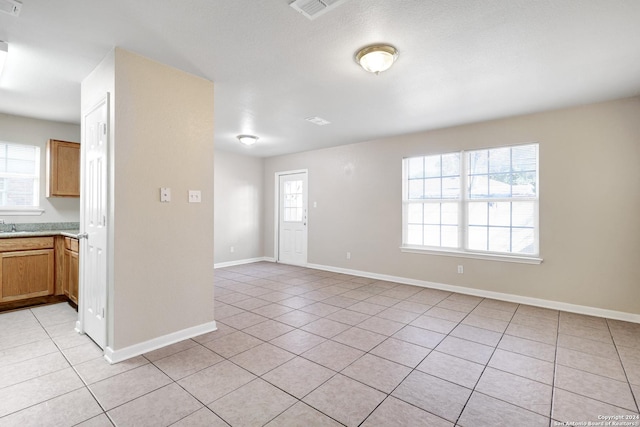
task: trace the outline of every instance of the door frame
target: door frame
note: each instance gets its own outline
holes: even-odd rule
[[[106,179],[107,207],[107,212],[110,212],[110,191],[112,185],[111,178],[112,174],[110,168],[111,158],[111,101],[110,92],[106,92],[92,107],[82,114],[81,131],[81,147],[80,200],[80,236],[86,235],[85,218],[86,203],[87,203],[86,197],[85,180],[86,170],[85,166],[87,145],[85,143],[86,121],[86,117],[104,105],[106,109],[107,113],[105,126],[107,134],[106,140],[107,148],[107,163],[106,167],[107,175]],[[83,256],[86,250],[87,238],[79,238],[79,259],[78,314],[78,318],[75,329],[78,333],[85,334],[85,310],[84,285],[86,280],[85,267],[86,256]],[[109,281],[107,276],[105,294],[105,326],[104,336],[105,336],[104,351],[109,345],[109,320],[108,315],[109,311]],[[106,274],[109,275],[110,257],[109,245],[111,240],[110,235],[111,230],[110,213],[107,215],[105,228],[107,234],[106,245],[107,267]]]
[[[308,169],[299,169],[295,170],[275,172],[275,196],[274,203],[275,207],[274,212],[274,216],[275,220],[274,225],[274,258],[276,263],[280,262],[279,244],[280,238],[280,177],[283,176],[304,173],[306,177],[307,188],[305,190],[306,198],[305,202],[306,204],[307,224],[305,228],[305,244],[306,246],[305,251],[306,257],[305,266],[308,262],[308,233],[309,215],[308,202],[309,174]]]

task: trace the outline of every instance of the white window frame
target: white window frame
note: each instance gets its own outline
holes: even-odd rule
[[[41,147],[33,144],[24,144],[4,141],[0,141],[0,143],[8,145],[32,147],[35,148],[35,175],[31,175],[17,174],[5,172],[0,172],[0,178],[23,177],[34,177],[33,189],[34,199],[34,204],[27,206],[8,206],[0,205],[0,215],[17,216],[40,215],[45,212],[40,206],[40,193],[41,171]]]
[[[415,203],[407,199],[408,191],[408,171],[407,165],[410,158],[449,154],[452,153],[434,153],[417,156],[402,158],[402,241],[401,252],[478,259],[533,264],[540,264],[543,260],[540,256],[539,238],[540,234],[539,223],[539,200],[540,190],[539,169],[540,149],[538,141],[520,144],[483,148],[487,150],[501,148],[510,148],[525,145],[537,145],[536,180],[537,185],[535,197],[501,198],[470,199],[468,193],[468,186],[467,153],[484,149],[480,148],[460,151],[460,183],[461,187],[460,198],[443,200],[439,199],[430,200],[426,199],[418,203],[441,202],[459,202],[458,213],[458,236],[459,244],[457,248],[411,245],[405,243],[408,239],[408,204]],[[534,240],[535,250],[533,254],[529,255],[513,253],[473,250],[468,249],[468,237],[469,233],[468,216],[469,202],[519,202],[534,201]]]

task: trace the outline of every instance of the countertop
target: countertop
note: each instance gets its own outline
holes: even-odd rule
[[[62,236],[69,237],[78,239],[79,230],[42,230],[40,231],[32,231],[0,232],[0,238],[7,238],[30,237],[39,237],[58,236]]]
[[[0,238],[38,237],[57,236],[64,236],[73,238],[77,238],[79,233],[79,222],[31,223],[7,223],[0,218]]]

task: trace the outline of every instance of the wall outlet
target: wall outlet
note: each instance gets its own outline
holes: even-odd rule
[[[346,255],[346,259],[349,260],[351,259],[351,252],[347,252]]]
[[[171,192],[170,188],[166,188],[162,187],[164,188],[160,188],[160,201],[163,202],[170,202],[171,198]]]
[[[230,253],[234,253],[235,251],[235,250],[234,246],[231,246],[230,249]]]
[[[457,268],[457,273],[459,274],[463,274],[464,272],[464,270],[463,265],[458,265]]]

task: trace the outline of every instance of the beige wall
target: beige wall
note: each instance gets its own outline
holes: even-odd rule
[[[263,159],[249,156],[245,156],[217,150],[215,154],[214,170],[215,216],[214,224],[215,234],[215,244],[214,259],[216,264],[225,263],[262,257],[263,244],[262,235],[263,203],[262,199],[263,185]],[[235,249],[231,252],[231,247]]]
[[[48,121],[0,113],[0,141],[40,146],[40,207],[45,212],[41,215],[35,216],[13,215],[5,215],[0,212],[0,217],[8,223],[65,222],[79,222],[79,198],[46,197],[46,144],[49,139],[58,139],[76,142],[80,142],[80,126],[75,124]]]
[[[123,50],[116,48],[83,83],[83,109],[96,103],[107,91],[111,92],[110,203],[111,214],[109,312],[110,319],[108,345],[115,351],[213,321],[213,232],[214,202],[213,173],[214,157],[213,134],[213,83]],[[172,197],[171,203],[159,203],[159,187],[171,187]],[[203,203],[187,203],[188,190],[201,190]]]
[[[640,314],[640,166],[640,97],[469,125],[266,159],[264,176],[265,188],[264,254],[269,257],[274,256],[274,173],[280,171],[305,168],[309,170],[309,263],[453,285],[619,311]],[[530,142],[540,142],[540,246],[543,264],[531,265],[401,252],[401,161],[403,157]],[[456,273],[459,264],[464,265],[464,275]],[[352,260],[346,260],[346,251],[351,251]]]

